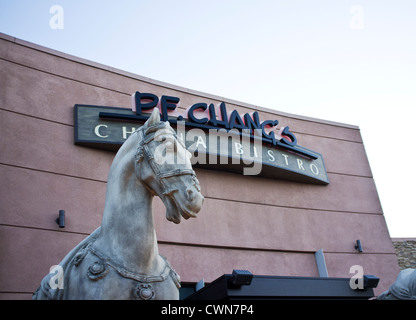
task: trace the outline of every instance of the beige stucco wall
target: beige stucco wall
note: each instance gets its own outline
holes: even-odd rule
[[[350,277],[349,270],[352,265],[362,265],[365,274],[372,274],[381,278],[376,294],[386,290],[395,279],[399,270],[394,248],[390,239],[377,192],[358,127],[292,115],[258,107],[156,81],[71,56],[0,34],[0,298],[29,298],[51,266],[58,263],[72,247],[100,225],[105,199],[106,178],[114,153],[74,145],[74,125],[73,108],[76,103],[129,108],[132,93],[136,91],[180,97],[183,109],[197,102],[215,103],[226,101],[228,110],[236,109],[241,113],[258,111],[262,119],[278,119],[281,125],[288,125],[297,136],[299,145],[321,153],[324,159],[330,182],[329,186],[322,186],[198,169],[196,170],[206,199],[198,218],[175,225],[165,220],[163,206],[159,199],[155,200],[155,217],[160,253],[166,256],[185,282],[196,282],[203,278],[208,282],[233,269],[247,269],[256,274],[306,276],[319,276],[313,252],[323,248],[330,277]],[[66,227],[60,230],[54,221],[60,209],[66,210]],[[356,238],[362,241],[364,252],[359,254],[354,248]]]

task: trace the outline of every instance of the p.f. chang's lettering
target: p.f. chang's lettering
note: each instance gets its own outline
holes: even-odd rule
[[[219,107],[221,120],[217,119],[216,109],[212,102],[209,106],[205,103],[199,103],[195,104],[189,109],[187,114],[188,118],[191,122],[203,125],[208,125],[210,128],[215,127],[219,127],[227,129],[245,129],[253,135],[255,129],[261,130],[263,139],[265,142],[269,142],[275,145],[294,146],[297,144],[297,140],[294,134],[289,131],[289,127],[284,127],[281,132],[281,138],[277,139],[274,131],[270,130],[267,132],[266,128],[271,128],[277,126],[279,122],[276,120],[267,120],[260,123],[258,112],[255,112],[251,114],[247,113],[242,118],[236,110],[232,111],[230,117],[228,115],[225,103],[223,101]],[[206,117],[202,118],[198,118],[194,115],[194,111],[198,109],[204,111],[209,110],[209,118]]]
[[[235,129],[239,129],[241,133],[249,133],[255,139],[254,132],[261,133],[261,138],[263,142],[291,151],[311,159],[317,159],[316,155],[304,148],[297,146],[297,137],[290,131],[288,126],[282,128],[278,131],[274,130],[280,122],[277,120],[270,120],[260,121],[258,112],[247,113],[242,116],[235,109],[229,114],[225,103],[223,101],[218,107],[213,104],[201,103],[196,103],[187,109],[186,114],[186,121],[184,116],[178,115],[175,119],[169,116],[177,107],[180,100],[178,97],[168,96],[164,95],[159,97],[151,93],[141,93],[137,91],[132,95],[132,108],[136,115],[123,115],[104,112],[100,112],[100,118],[105,119],[120,119],[134,121],[145,121],[150,114],[151,110],[156,107],[160,109],[162,120],[175,124],[179,121],[185,121],[185,126],[204,129],[222,128],[228,130]]]

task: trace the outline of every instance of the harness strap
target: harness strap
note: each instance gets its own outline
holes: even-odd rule
[[[175,169],[165,172],[161,172],[157,174],[157,177],[161,179],[163,179],[175,176],[186,175],[196,175],[193,169]]]
[[[139,145],[137,149],[136,161],[140,162],[144,156],[147,159],[162,188],[162,194],[169,196],[177,190],[170,189],[168,185],[165,181],[165,179],[176,176],[185,175],[191,175],[195,181],[196,177],[196,172],[192,169],[173,169],[162,173],[154,160],[154,155],[150,152],[148,144],[154,139],[154,134],[149,136],[150,137],[145,137],[143,127],[140,128],[135,131],[139,134]]]
[[[180,284],[179,277],[176,273],[172,268],[165,257],[161,256],[165,263],[165,267],[161,274],[156,276],[150,276],[143,274],[139,274],[132,272],[121,266],[97,248],[91,243],[84,250],[89,251],[98,257],[102,262],[111,267],[121,275],[122,277],[132,279],[141,282],[146,283],[161,282],[165,281],[168,277],[170,275],[174,281],[175,285],[180,289]]]

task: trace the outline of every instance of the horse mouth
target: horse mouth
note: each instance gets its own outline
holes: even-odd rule
[[[196,218],[198,214],[198,212],[195,212],[191,210],[181,209],[183,208],[179,209],[182,217],[187,220],[190,218]]]
[[[183,208],[177,205],[176,206],[176,210],[175,214],[169,215],[167,216],[167,220],[168,220],[175,223],[175,224],[179,224],[181,221],[181,217],[182,217],[186,220],[188,220],[190,218],[196,218],[199,210],[195,212],[194,210],[186,209],[188,208]]]
[[[202,205],[204,198],[201,194],[200,197],[200,203],[184,203],[182,206],[180,201],[177,201],[176,197],[174,196],[171,198],[173,206],[172,210],[169,212],[167,212],[167,217],[166,215],[167,220],[174,222],[175,224],[179,224],[181,221],[181,217],[183,217],[186,221],[190,218],[196,218],[202,206]]]

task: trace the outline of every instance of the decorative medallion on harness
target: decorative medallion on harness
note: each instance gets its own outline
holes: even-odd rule
[[[141,299],[142,300],[154,300],[155,296],[155,291],[152,285],[147,283],[139,283],[133,291],[134,295],[137,300]]]
[[[91,265],[89,267],[87,273],[88,277],[92,280],[97,280],[102,278],[107,274],[109,270],[107,265],[104,262],[100,261],[96,261]]]

